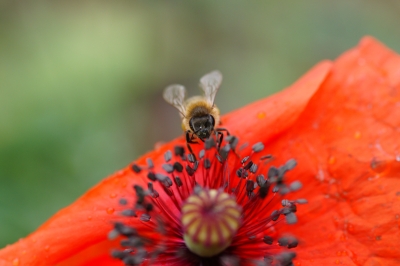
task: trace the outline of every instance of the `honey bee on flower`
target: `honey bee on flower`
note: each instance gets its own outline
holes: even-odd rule
[[[217,138],[218,145],[222,144],[223,136],[223,131],[228,132],[225,128],[216,128],[220,123],[220,111],[214,103],[216,94],[222,82],[222,74],[218,71],[213,71],[203,76],[200,80],[200,87],[204,93],[204,96],[195,96],[185,100],[186,90],[184,86],[177,84],[171,85],[165,88],[163,96],[166,101],[178,109],[182,120],[182,127],[185,132],[187,146],[191,154],[193,154],[190,144],[198,142],[194,141],[197,138],[204,142],[207,139],[214,133]]]

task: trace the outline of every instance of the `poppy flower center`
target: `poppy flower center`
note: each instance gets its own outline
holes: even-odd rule
[[[174,151],[166,150],[163,163],[158,157],[155,163],[151,158],[147,158],[146,165],[133,163],[132,170],[142,184],[133,186],[136,195],[132,201],[123,198],[120,203],[129,207],[121,213],[133,219],[127,223],[115,223],[114,229],[110,234],[110,238],[122,236],[121,249],[113,251],[112,256],[121,260],[127,265],[154,264],[161,262],[166,265],[255,265],[261,261],[274,265],[289,265],[296,254],[285,249],[296,248],[298,240],[286,233],[277,233],[278,224],[284,222],[292,224],[298,220],[295,214],[298,204],[307,203],[302,199],[292,200],[281,198],[291,192],[300,189],[302,185],[298,180],[286,185],[285,174],[296,166],[296,161],[292,158],[278,168],[269,164],[275,158],[270,155],[263,155],[264,146],[260,141],[250,147],[245,143],[238,148],[239,139],[234,136],[227,136],[219,146],[213,137],[205,140],[204,145],[192,146],[194,154],[185,154],[186,150],[181,146],[175,146]],[[147,181],[147,189],[143,186]]]
[[[190,196],[182,206],[182,216],[181,220],[184,228],[184,240],[187,247],[194,253],[200,256],[209,257],[216,255],[230,245],[241,223],[241,208],[236,202],[236,198],[220,190],[212,189],[200,189],[200,191]]]

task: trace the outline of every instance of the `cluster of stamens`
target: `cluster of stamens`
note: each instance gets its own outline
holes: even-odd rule
[[[133,186],[137,197],[133,205],[122,213],[140,221],[141,228],[146,228],[151,234],[121,223],[116,223],[110,237],[122,236],[121,245],[124,249],[113,251],[112,255],[121,260],[127,265],[136,265],[158,261],[173,265],[219,265],[249,263],[257,265],[290,265],[294,256],[293,252],[285,251],[284,247],[290,249],[296,247],[298,243],[295,237],[288,235],[281,237],[276,236],[276,225],[282,221],[291,224],[297,221],[296,212],[298,204],[307,203],[304,199],[293,200],[283,199],[279,209],[272,209],[281,196],[301,188],[301,182],[295,181],[290,184],[285,184],[285,173],[296,166],[296,161],[292,159],[279,167],[270,166],[266,172],[266,167],[274,158],[270,155],[260,155],[264,148],[262,143],[254,144],[248,156],[241,158],[242,148],[237,148],[238,139],[232,136],[225,138],[224,145],[218,148],[213,138],[206,140],[203,149],[197,152],[197,156],[186,154],[184,147],[176,146],[174,152],[168,151],[164,154],[164,162],[160,167],[156,167],[151,159],[147,159],[147,165],[132,164],[132,171],[140,176],[144,174],[148,180],[147,189],[137,185]],[[126,204],[126,200],[122,198],[121,203]]]

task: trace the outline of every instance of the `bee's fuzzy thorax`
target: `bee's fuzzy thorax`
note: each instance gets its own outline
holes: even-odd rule
[[[213,116],[215,123],[214,127],[217,127],[220,123],[220,112],[216,105],[211,105],[204,97],[200,96],[196,96],[189,98],[186,102],[186,110],[185,117],[183,117],[182,122],[182,127],[184,131],[191,130],[189,123],[190,119],[194,116],[200,116],[204,115],[204,116],[209,114]]]

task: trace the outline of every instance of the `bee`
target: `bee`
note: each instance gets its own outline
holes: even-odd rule
[[[197,138],[204,142],[207,139],[214,133],[216,135],[219,149],[223,138],[222,130],[230,134],[225,128],[216,128],[220,123],[220,111],[214,103],[216,94],[222,82],[222,74],[218,71],[213,71],[203,76],[200,80],[200,89],[204,92],[204,96],[195,96],[185,100],[186,90],[184,86],[177,84],[171,85],[165,88],[163,95],[164,99],[170,104],[177,108],[182,119],[182,127],[186,134],[186,138],[187,146],[191,154],[194,155],[190,145],[192,143],[199,143],[193,140]]]

